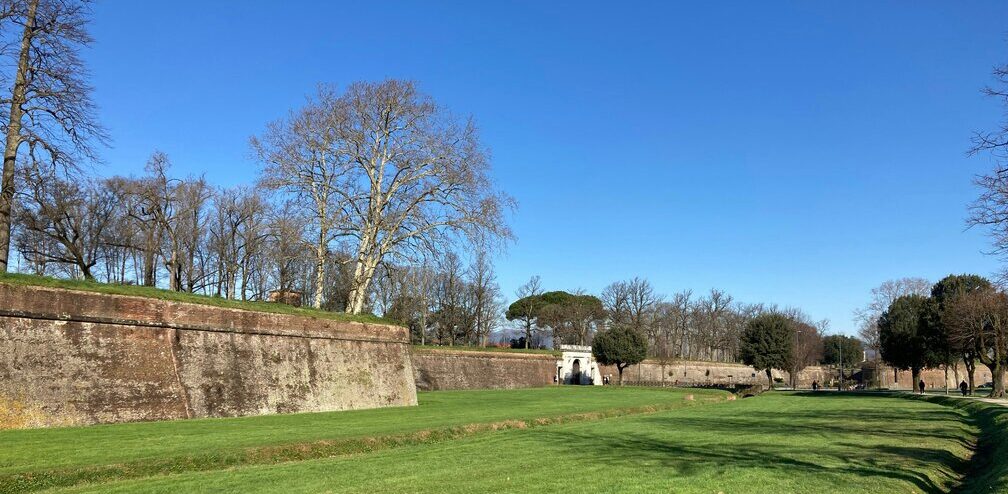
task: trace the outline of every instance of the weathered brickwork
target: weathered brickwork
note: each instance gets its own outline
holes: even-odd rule
[[[53,424],[96,423],[354,409],[417,404],[406,328],[237,310],[132,297],[0,284],[0,397],[41,408]]]
[[[441,349],[413,349],[413,363],[416,376],[416,387],[421,390],[475,389],[511,389],[544,386],[552,384],[558,358],[550,355]]]

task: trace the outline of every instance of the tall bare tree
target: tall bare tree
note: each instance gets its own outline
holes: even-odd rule
[[[486,251],[480,251],[473,260],[468,271],[469,290],[471,294],[475,343],[481,346],[487,346],[490,334],[500,321],[503,311],[500,287],[497,283],[494,268]]]
[[[97,123],[91,88],[86,81],[87,72],[79,55],[79,50],[93,41],[86,29],[89,18],[89,2],[70,0],[5,0],[0,3],[1,29],[12,25],[18,28],[18,38],[5,40],[17,46],[10,95],[0,99],[0,119],[6,137],[2,173],[0,180],[0,272],[7,272],[9,261],[12,205],[15,198],[15,173],[21,162],[31,166],[53,166],[67,170],[75,169],[82,158],[95,158],[93,143],[107,140],[105,130]],[[24,143],[26,154],[18,157]]]
[[[340,194],[348,194],[344,189],[345,178],[348,168],[339,153],[341,146],[337,132],[341,124],[334,120],[342,115],[335,108],[335,97],[330,89],[320,88],[316,96],[310,99],[301,109],[290,112],[287,118],[270,123],[262,136],[250,139],[252,147],[262,164],[260,185],[268,189],[285,193],[291,201],[308,212],[310,236],[313,240],[315,266],[313,307],[321,309],[325,290],[326,270],[331,244],[341,233],[341,228],[347,224],[349,209],[356,206],[354,195],[344,195],[342,200],[338,200]]]
[[[513,206],[513,199],[496,190],[489,177],[490,161],[473,120],[459,120],[422,93],[409,81],[388,80],[377,83],[354,83],[339,97],[337,109],[342,158],[352,171],[339,189],[348,217],[348,228],[355,241],[353,278],[346,312],[359,313],[364,309],[376,266],[389,256],[406,261],[419,253],[435,253],[453,237],[461,237],[472,242],[483,243],[512,237],[503,215]]]
[[[859,326],[858,335],[867,348],[871,349],[873,353],[873,363],[875,370],[876,386],[881,387],[881,375],[879,371],[881,367],[881,346],[878,324],[878,320],[882,313],[886,311],[895,300],[906,295],[918,295],[926,297],[930,295],[932,284],[926,279],[918,277],[906,277],[898,279],[885,281],[877,287],[872,289],[869,302],[864,307],[854,311],[854,319]]]

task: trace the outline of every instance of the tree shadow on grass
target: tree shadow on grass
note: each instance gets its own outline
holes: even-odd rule
[[[940,409],[914,411],[915,423],[907,424],[906,420],[891,413],[836,413],[816,411],[798,412],[791,411],[778,415],[703,416],[671,416],[649,417],[638,419],[655,427],[690,428],[718,433],[728,437],[739,434],[758,435],[832,435],[861,434],[867,436],[889,436],[904,439],[939,439],[953,441],[965,448],[972,448],[975,420],[957,413]]]
[[[656,464],[668,468],[685,477],[696,476],[712,469],[719,470],[727,467],[750,468],[770,471],[778,475],[797,475],[820,476],[824,474],[851,475],[868,478],[897,479],[911,484],[924,493],[941,493],[956,480],[955,474],[945,474],[945,482],[937,483],[930,477],[919,472],[900,468],[889,461],[892,455],[929,461],[939,461],[951,470],[962,461],[949,452],[930,448],[906,447],[879,447],[866,451],[861,445],[848,445],[859,449],[846,449],[847,453],[833,449],[796,448],[784,445],[755,446],[751,444],[732,444],[725,442],[694,444],[680,443],[643,433],[637,433],[601,436],[590,432],[552,430],[542,431],[541,438],[562,447],[586,453],[602,462],[613,464]],[[879,459],[879,455],[891,455],[885,459]]]
[[[928,494],[943,492],[959,483],[962,474],[970,469],[969,461],[942,447],[926,447],[924,439],[952,442],[967,450],[973,450],[973,437],[979,425],[973,416],[962,411],[939,406],[907,408],[893,405],[892,396],[878,396],[879,402],[863,401],[845,407],[823,409],[810,405],[806,411],[799,406],[776,412],[761,410],[749,411],[742,407],[701,415],[673,412],[633,420],[642,426],[640,431],[597,433],[587,427],[541,431],[544,439],[578,451],[587,451],[606,462],[619,463],[656,462],[684,476],[690,476],[731,467],[752,468],[792,475],[820,476],[824,474],[901,480]],[[796,393],[795,398],[848,397],[852,394]],[[676,430],[701,432],[701,438],[678,440]],[[808,437],[823,438],[822,445],[808,446]],[[874,444],[881,436],[887,444]],[[797,436],[805,436],[804,440],[788,440]]]

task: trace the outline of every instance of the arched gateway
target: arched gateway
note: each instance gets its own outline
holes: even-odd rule
[[[568,345],[561,345],[562,355],[561,359],[557,361],[557,373],[555,380],[558,384],[581,385],[602,385],[602,379],[597,364],[593,359],[590,346]]]

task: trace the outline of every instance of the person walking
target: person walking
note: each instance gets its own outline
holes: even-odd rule
[[[919,383],[918,385],[920,394],[925,394],[925,383],[922,378]]]
[[[967,396],[968,392],[968,386],[964,379],[960,384],[959,386],[962,396]]]
[[[814,391],[818,391],[818,384],[817,380],[814,380],[812,383],[812,390]]]

